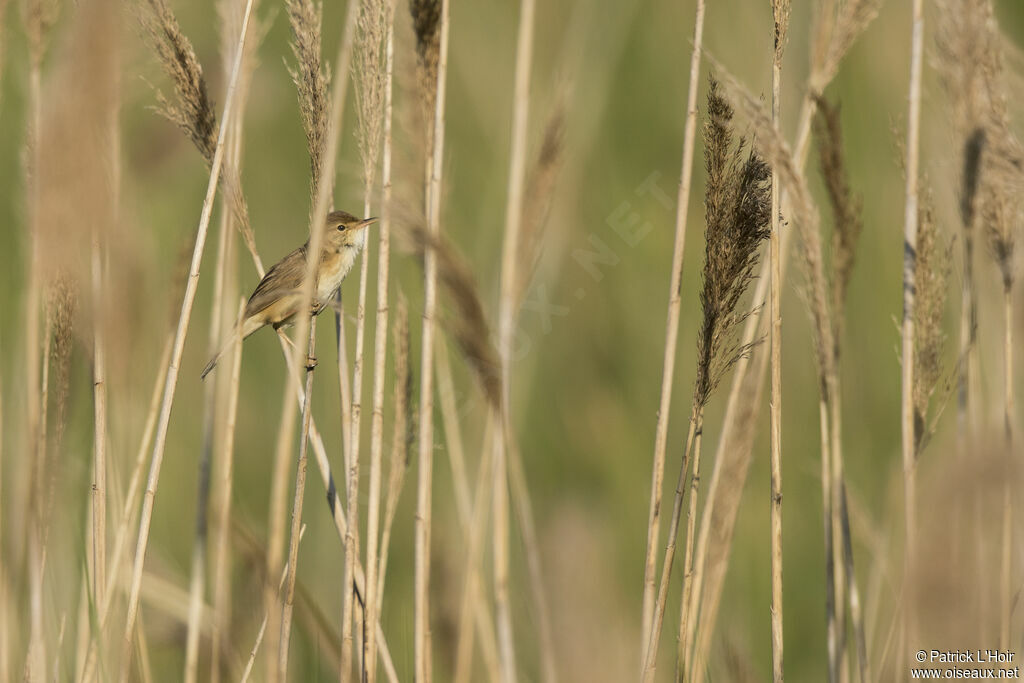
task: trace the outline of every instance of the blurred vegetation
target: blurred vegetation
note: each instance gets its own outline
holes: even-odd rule
[[[630,680],[637,667],[645,531],[693,16],[693,2],[579,2],[538,5],[530,139],[533,158],[546,117],[561,98],[566,106],[566,160],[558,182],[541,264],[521,315],[512,407],[536,509],[556,627],[561,674],[568,680]],[[853,190],[864,197],[864,232],[850,287],[842,374],[848,487],[857,524],[897,536],[900,525],[898,320],[901,308],[903,192],[896,139],[905,126],[909,4],[890,1],[850,54],[825,96],[840,101]],[[168,88],[126,2],[123,31],[108,37],[122,46],[122,241],[110,266],[121,270],[113,296],[124,321],[110,353],[111,455],[122,486],[138,441],[164,335],[181,302],[178,293],[207,181],[206,168],[183,134],[153,112],[154,90]],[[468,257],[494,321],[508,168],[517,2],[453,2],[442,228]],[[798,269],[794,260],[784,297],[783,415],[786,673],[794,681],[823,680],[826,661],[816,379]],[[0,307],[8,324],[0,329],[0,373],[3,379],[3,541],[21,508],[24,371],[22,321],[28,247],[23,163],[26,123],[27,56],[18,3],[11,3],[3,22],[6,57],[0,85]],[[288,27],[282,8],[264,1],[258,15],[272,24],[262,45],[246,113],[243,180],[260,254],[270,264],[305,239],[308,213],[308,160],[293,87],[286,70]],[[202,411],[200,371],[205,361],[215,242],[210,239],[185,354],[153,525],[147,569],[187,588],[191,556]],[[766,680],[770,665],[767,412],[763,409],[718,627],[720,652],[734,652]],[[270,464],[285,374],[273,334],[260,332],[244,348],[236,453],[235,511],[242,525],[264,539]],[[70,508],[53,533],[67,549],[54,556],[72,564],[82,562],[92,431],[89,336],[84,316],[72,359],[70,422],[57,486]],[[755,93],[770,92],[770,3],[723,0],[708,7],[704,47]],[[703,174],[698,151],[684,270],[682,320],[666,480],[674,481],[686,431],[699,311],[697,295],[703,242]],[[298,579],[337,628],[343,550],[323,506],[322,483],[310,476]],[[445,556],[462,557],[438,418],[434,588],[436,668],[448,670],[446,620],[457,616],[461,569]],[[400,674],[411,672],[413,486],[409,477],[399,512],[382,618]],[[956,231],[955,186],[959,160],[952,150],[947,104],[932,72],[925,68],[923,167],[936,191],[940,229],[949,237]],[[314,411],[336,468],[341,465],[333,325],[321,323]],[[171,3],[206,70],[218,111],[224,99],[216,16],[207,2]],[[783,72],[783,128],[791,138],[805,81],[811,9],[796,3]],[[513,533],[517,641],[524,680],[536,680],[534,629],[521,544]],[[356,212],[363,199],[351,96],[342,137],[335,205]],[[484,418],[482,401],[467,369],[455,363],[470,459],[475,465]],[[159,671],[179,671],[184,637],[149,609],[150,645]],[[333,680],[317,637],[298,629],[294,680]],[[402,2],[398,14],[398,106],[412,103],[411,30]],[[235,606],[241,620],[261,617],[260,587],[236,554]],[[998,310],[987,308],[985,292],[997,292],[997,272],[981,258],[982,350],[999,343]],[[418,322],[422,293],[418,263],[399,253],[392,266]],[[1000,26],[1018,48],[1024,47],[1024,3],[999,0]],[[597,238],[618,258],[595,277],[572,256]],[[981,353],[986,412],[999,411],[1000,360]],[[325,54],[332,55],[340,36],[344,6],[325,3]],[[706,410],[705,453],[713,454],[725,401],[721,391]],[[58,58],[73,5],[64,1],[43,70]],[[858,576],[864,595],[874,552],[854,529]],[[643,237],[630,246],[611,225],[634,213]],[[953,410],[949,410],[928,457],[952,447]],[[258,280],[244,251],[239,251],[239,288],[248,293]],[[405,192],[416,192],[419,168],[403,150]],[[824,201],[813,152],[807,170],[818,198]],[[651,181],[670,199],[638,190]],[[674,642],[675,618],[668,618],[665,642]],[[342,290],[351,301],[357,286],[351,277]],[[1022,61],[1012,56],[1008,68],[1020,77]],[[956,338],[953,309],[946,329]]]

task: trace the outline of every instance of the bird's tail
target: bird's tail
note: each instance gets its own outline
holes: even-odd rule
[[[223,355],[233,344],[235,335],[233,333],[230,340],[212,357],[203,370],[201,374],[201,379],[205,380],[206,376],[213,370]]]

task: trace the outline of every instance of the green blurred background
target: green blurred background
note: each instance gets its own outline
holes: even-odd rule
[[[560,672],[565,680],[631,680],[638,662],[640,603],[649,490],[693,18],[693,2],[575,1],[538,6],[530,120],[531,160],[548,117],[559,103],[565,107],[565,150],[540,263],[522,312],[512,393],[513,413],[533,497],[554,621]],[[905,129],[910,3],[890,0],[850,53],[826,96],[841,103],[852,186],[864,198],[864,230],[850,291],[842,374],[848,483],[854,511],[877,529],[900,528],[898,336],[904,186],[895,145]],[[116,306],[127,326],[112,343],[110,376],[111,457],[122,481],[134,454],[161,347],[191,245],[207,180],[206,168],[184,135],[153,111],[154,89],[171,89],[136,26],[133,3],[125,3],[123,30],[109,36],[120,43],[123,150],[122,226],[113,263]],[[518,4],[492,1],[452,3],[442,227],[469,260],[494,322],[506,194]],[[783,413],[786,674],[794,681],[824,681],[826,657],[816,379],[798,269],[792,268],[784,296]],[[18,2],[3,19],[6,56],[0,93],[0,306],[8,323],[0,332],[0,371],[3,377],[4,539],[9,545],[21,510],[24,437],[23,306],[28,248],[23,158],[28,61]],[[269,23],[246,111],[243,180],[260,254],[270,264],[305,239],[308,208],[308,158],[289,73],[289,30],[282,6],[263,0],[257,14]],[[203,407],[199,372],[206,358],[215,240],[211,236],[185,354],[152,529],[147,569],[185,588],[189,581]],[[763,407],[718,625],[718,657],[734,652],[763,680],[770,671],[767,425]],[[283,364],[272,334],[263,331],[247,342],[243,361],[236,455],[235,512],[261,543],[265,537],[269,474],[282,400]],[[55,525],[53,601],[46,606],[50,629],[75,599],[84,541],[92,430],[88,320],[83,312],[72,362],[71,416],[57,486],[72,511]],[[722,0],[708,6],[704,47],[755,94],[770,92],[771,13],[768,1]],[[434,598],[435,663],[440,681],[446,679],[461,582],[461,547],[440,420],[436,454]],[[703,220],[703,169],[698,145],[684,272],[684,297],[666,480],[674,483],[685,435],[694,365]],[[337,629],[343,552],[323,505],[323,483],[310,471],[299,578]],[[400,674],[411,672],[414,461],[402,496],[382,617]],[[935,190],[940,227],[948,238],[955,230],[954,183],[958,165],[945,98],[932,69],[925,68],[923,166]],[[176,1],[171,4],[203,64],[219,111],[224,99],[217,17],[207,2]],[[783,127],[791,141],[806,75],[813,8],[795,2],[783,72]],[[336,469],[341,466],[334,332],[323,317],[314,410]],[[535,629],[520,538],[512,535],[516,633],[523,680],[537,680]],[[339,156],[336,205],[358,214],[363,200],[351,96]],[[168,681],[180,670],[185,630],[144,604],[154,659]],[[261,612],[259,583],[236,555],[235,610],[245,636],[235,645],[244,653]],[[475,469],[484,413],[472,378],[458,359],[455,364],[471,465]],[[329,680],[336,676],[317,638],[300,629],[293,656],[294,680]],[[397,8],[397,106],[410,109],[412,57],[407,7]],[[410,300],[415,346],[422,298],[419,265],[401,252],[393,260],[397,279]],[[997,0],[998,20],[1013,44],[1024,45],[1024,3]],[[983,391],[990,413],[999,410],[1000,356],[982,353]],[[616,263],[602,266],[597,279],[572,255],[597,239],[614,251]],[[709,406],[705,430],[706,468],[716,447],[727,383]],[[44,83],[77,10],[64,1],[44,67]],[[329,2],[324,9],[325,55],[332,61],[345,8]],[[982,349],[998,342],[998,313],[982,305]],[[631,246],[611,226],[632,213],[646,229]],[[948,313],[951,358],[960,285],[956,257]],[[415,151],[396,153],[405,188],[416,186]],[[865,592],[872,557],[855,532],[859,580]],[[239,253],[240,288],[248,293],[258,280],[244,250]],[[979,261],[982,292],[996,292],[996,273],[985,256]],[[950,410],[930,455],[950,448]],[[675,612],[669,610],[664,649],[674,651]],[[813,149],[807,169],[817,196],[823,200]],[[672,203],[637,189],[654,181]],[[358,289],[351,277],[342,290],[350,302]],[[709,66],[704,61],[699,102],[702,106]]]

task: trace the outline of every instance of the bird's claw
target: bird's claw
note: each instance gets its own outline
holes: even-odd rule
[[[307,356],[306,363],[306,367],[305,365],[307,371],[311,371],[317,366],[318,362],[315,356]]]

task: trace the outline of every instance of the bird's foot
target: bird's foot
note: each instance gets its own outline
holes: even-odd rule
[[[316,357],[311,355],[307,356],[306,363],[306,367],[305,365],[307,371],[313,371],[315,367],[316,367],[318,363]]]

